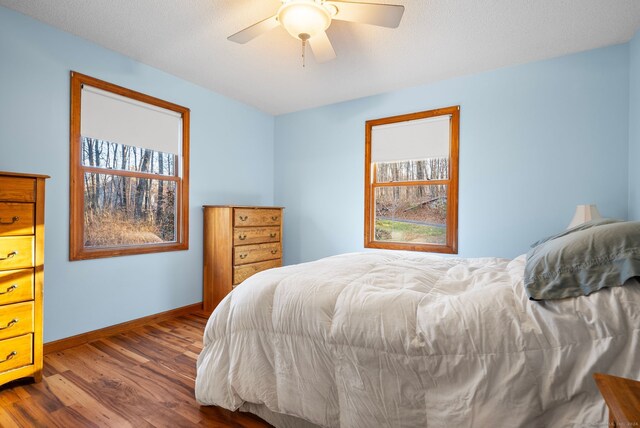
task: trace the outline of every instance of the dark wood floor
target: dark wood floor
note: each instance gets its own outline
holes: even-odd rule
[[[199,407],[194,397],[195,363],[202,346],[202,335],[206,321],[205,314],[193,314],[149,325],[70,349],[45,355],[43,382],[35,384],[21,380],[0,388],[0,427],[136,427],[270,427],[267,423],[250,414],[228,411],[218,407]]]

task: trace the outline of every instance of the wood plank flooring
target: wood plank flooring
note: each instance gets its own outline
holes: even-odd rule
[[[202,347],[202,337],[207,315],[197,313],[151,324],[67,350],[52,353],[45,356],[43,382],[35,384],[25,381],[19,381],[0,387],[0,427],[59,427],[63,428],[82,427],[159,427],[193,427],[198,426],[252,428],[271,426],[254,415],[238,412],[231,412],[221,408],[200,406],[194,399],[195,366],[197,357]]]

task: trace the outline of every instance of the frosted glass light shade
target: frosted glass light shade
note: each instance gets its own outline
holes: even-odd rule
[[[321,5],[312,0],[294,0],[282,5],[279,10],[277,16],[280,23],[287,31],[291,35],[295,38],[302,39],[301,35],[305,34],[312,38],[316,35],[325,31],[329,26],[331,22],[331,16],[328,10]]]
[[[574,216],[569,225],[568,228],[572,228],[579,225],[592,220],[601,219],[602,217],[599,212],[595,204],[591,204],[589,205],[578,205],[575,212]]]

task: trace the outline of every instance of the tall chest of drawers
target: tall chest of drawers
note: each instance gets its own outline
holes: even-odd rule
[[[31,377],[40,382],[42,375],[42,307],[44,260],[44,210],[45,180],[48,176],[0,172],[0,385],[21,378]]]
[[[203,302],[204,310],[211,312],[226,295],[236,286],[255,273],[282,265],[282,207],[220,206],[204,206],[204,241]]]

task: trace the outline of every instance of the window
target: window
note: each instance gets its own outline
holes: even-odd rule
[[[457,253],[458,193],[458,161],[459,105],[440,109],[367,121],[365,141],[365,247],[376,248],[449,253]]]
[[[77,260],[145,253],[188,249],[189,109],[87,76],[72,71],[71,76],[71,119],[70,142],[71,179],[70,188],[70,260]]]

